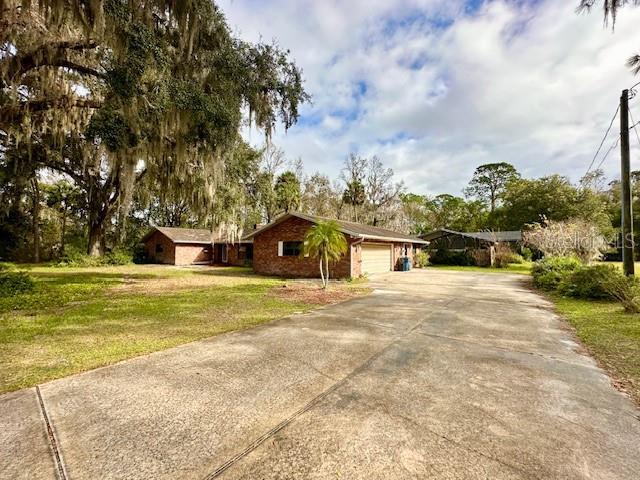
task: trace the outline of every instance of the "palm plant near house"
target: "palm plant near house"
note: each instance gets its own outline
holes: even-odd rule
[[[334,221],[320,221],[309,229],[305,237],[302,252],[303,256],[310,256],[319,259],[319,265],[323,288],[327,289],[329,278],[329,261],[334,262],[339,260],[347,251],[348,244],[344,235],[340,230],[339,225]]]

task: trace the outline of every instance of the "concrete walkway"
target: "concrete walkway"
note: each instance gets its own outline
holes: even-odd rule
[[[640,468],[640,411],[611,386],[609,378],[587,356],[581,355],[567,330],[542,299],[527,288],[527,278],[515,275],[465,273],[430,270],[386,275],[373,279],[374,295],[248,330],[186,345],[0,397],[0,478],[139,479],[212,478],[277,479],[511,479],[637,479]]]

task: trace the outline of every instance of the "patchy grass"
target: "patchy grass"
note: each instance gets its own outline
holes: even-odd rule
[[[261,277],[244,268],[182,268],[159,266],[121,266],[116,267],[68,268],[32,267],[28,269],[37,284],[33,293],[0,299],[0,392],[12,391],[64,376],[225,332],[247,328],[299,311],[305,311],[319,304],[331,303],[366,293],[366,289],[354,287],[345,282],[335,284],[320,302],[314,296],[321,289],[309,283]],[[288,291],[287,295],[275,294],[280,290]]]
[[[320,282],[304,281],[295,281],[273,288],[271,292],[276,297],[293,301],[314,305],[325,305],[337,303],[369,293],[370,289],[364,286],[362,281],[354,282],[330,282],[327,289],[319,288]]]
[[[489,267],[467,266],[441,265],[430,265],[425,268],[434,269],[474,272],[491,273],[511,273],[528,275],[530,273],[532,262],[526,262],[521,264],[509,264],[506,268]]]
[[[578,336],[591,354],[609,373],[620,388],[628,392],[635,401],[640,405],[640,314],[626,314],[619,303],[610,301],[579,300],[554,295],[550,298],[555,302],[558,312],[563,315],[575,329]]]
[[[621,271],[623,268],[623,263],[621,262],[603,262],[601,263],[616,265]],[[636,275],[640,275],[640,262],[634,262],[635,269],[635,273]]]

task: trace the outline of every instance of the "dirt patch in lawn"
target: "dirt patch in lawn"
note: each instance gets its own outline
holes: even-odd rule
[[[369,294],[372,289],[362,286],[358,286],[345,283],[330,284],[327,289],[323,289],[319,283],[295,281],[297,282],[289,282],[282,286],[275,287],[270,290],[270,294],[284,300],[315,305],[326,305],[333,304]]]
[[[247,269],[224,267],[212,267],[190,268],[185,267],[184,270],[174,270],[177,275],[163,277],[141,278],[130,275],[124,274],[122,283],[109,289],[112,293],[158,294],[216,286],[232,287],[241,284],[259,284],[263,282],[264,278],[257,276]]]

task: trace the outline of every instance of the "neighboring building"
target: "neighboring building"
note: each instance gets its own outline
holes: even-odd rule
[[[253,267],[256,272],[261,274],[302,277],[319,277],[318,259],[302,257],[300,253],[305,235],[311,226],[322,220],[332,220],[299,213],[288,213],[281,216],[271,223],[262,227],[247,235],[244,239],[253,240]],[[365,274],[393,271],[404,256],[409,258],[413,264],[415,249],[429,244],[419,238],[385,229],[335,219],[348,242],[348,252],[330,268],[331,276],[341,278],[355,278]]]
[[[498,243],[508,243],[514,246],[522,241],[522,235],[521,231],[499,231],[493,232],[489,231],[473,232],[461,232],[445,229],[439,229],[420,236],[424,240],[428,241],[430,250],[444,249],[451,250],[462,250],[474,248],[485,248]]]
[[[232,242],[214,238],[212,232],[206,229],[192,229],[169,227],[155,227],[143,237],[141,241],[145,246],[146,255],[148,260],[153,263],[180,265],[209,264],[236,265],[246,265],[251,263],[253,251],[252,242],[243,240]]]
[[[509,245],[514,252],[520,247],[522,236],[521,231],[505,231],[461,232],[445,229],[439,229],[420,236],[429,242],[429,249],[434,254],[430,257],[432,263],[444,263],[463,264],[457,262],[471,258],[477,266],[494,266],[496,259],[496,245]]]

